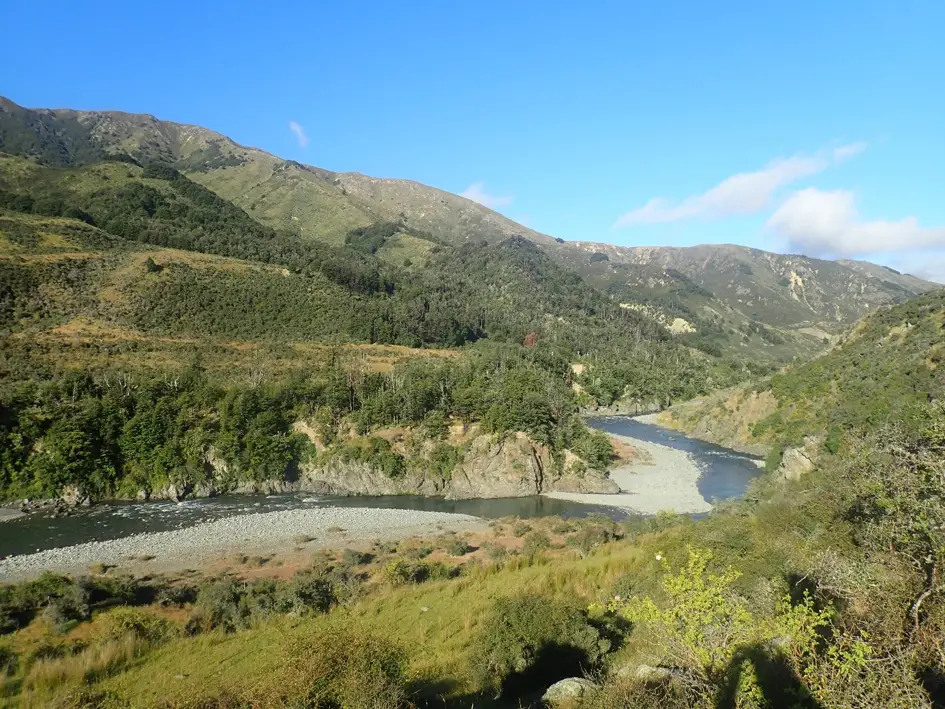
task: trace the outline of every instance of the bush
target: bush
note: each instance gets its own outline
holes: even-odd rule
[[[373,559],[373,555],[369,553],[363,552],[353,549],[345,549],[342,553],[342,563],[347,566],[358,566],[370,563]]]
[[[198,595],[198,589],[191,585],[185,584],[163,586],[157,593],[155,600],[158,604],[164,607],[168,607],[172,606],[181,607],[185,605],[195,603]]]
[[[632,596],[636,585],[636,580],[633,574],[627,573],[618,577],[612,584],[610,592],[610,597],[614,599],[627,600]]]
[[[88,612],[87,597],[83,600],[81,591],[77,591],[74,582],[68,577],[50,573],[45,573],[36,579],[18,584],[0,587],[0,633],[7,633],[28,625],[39,611],[55,603],[55,608],[49,611],[50,619],[58,623],[86,616]]]
[[[464,539],[458,538],[450,539],[445,546],[445,550],[452,556],[457,557],[464,556],[470,552],[473,548]]]
[[[431,580],[440,580],[452,578],[458,573],[453,569],[440,562],[430,563],[419,562],[413,563],[403,560],[395,560],[388,563],[383,570],[384,578],[393,586],[401,586],[410,583],[421,583]]]
[[[503,545],[491,542],[487,542],[482,545],[488,558],[496,562],[501,561],[508,557],[508,549]]]
[[[256,697],[259,706],[305,706],[317,709],[335,707],[342,709],[396,709],[408,707],[405,656],[401,649],[386,640],[358,629],[330,626],[293,642],[287,649],[288,665],[286,675],[270,691],[279,697]]]
[[[604,527],[593,524],[586,524],[576,533],[572,536],[568,538],[568,544],[578,549],[583,557],[590,554],[594,549],[607,543],[615,538],[615,536],[612,531]]]
[[[524,542],[523,553],[529,557],[533,556],[542,550],[549,548],[551,543],[549,537],[543,531],[533,531],[526,536]]]
[[[497,697],[514,689],[548,685],[561,678],[579,675],[594,668],[609,649],[609,644],[590,623],[582,610],[556,599],[530,595],[498,600],[474,642],[472,663],[482,687],[493,691]]]
[[[119,607],[109,611],[101,616],[99,620],[103,624],[105,636],[116,641],[126,635],[132,635],[140,640],[151,643],[161,642],[173,634],[173,626],[166,620],[147,612],[129,607]]]
[[[513,531],[514,536],[519,537],[524,537],[527,533],[531,531],[531,527],[528,523],[520,522],[514,526]]]
[[[246,627],[250,624],[251,610],[244,602],[245,585],[229,579],[207,582],[200,587],[189,625],[192,630],[207,630],[221,629],[227,632],[232,632]]]
[[[281,594],[279,608],[285,612],[292,612],[299,615],[327,612],[335,601],[335,597],[332,580],[312,571],[302,571],[295,574],[291,582],[285,587]]]
[[[15,674],[18,668],[19,663],[17,654],[12,648],[0,646],[0,677],[5,676],[9,676]]]

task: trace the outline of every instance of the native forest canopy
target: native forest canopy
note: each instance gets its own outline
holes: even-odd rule
[[[381,707],[806,708],[945,706],[945,412],[942,398],[945,297],[938,285],[873,264],[769,253],[737,246],[631,248],[562,240],[530,230],[478,204],[418,183],[331,172],[244,147],[210,130],[125,113],[27,109],[0,98],[0,499],[67,497],[78,501],[184,499],[221,493],[283,491],[313,471],[355,471],[384,493],[446,495],[479,470],[484,447],[524,441],[545,485],[603,486],[619,453],[609,437],[585,424],[586,412],[657,413],[664,426],[765,457],[765,469],[742,500],[722,502],[701,519],[667,514],[616,522],[605,516],[495,520],[476,546],[454,534],[316,554],[306,567],[266,576],[263,561],[242,560],[243,574],[132,577],[98,565],[83,576],[48,574],[0,587],[0,704],[18,707],[294,707],[372,709]],[[573,694],[541,699],[561,679]]]

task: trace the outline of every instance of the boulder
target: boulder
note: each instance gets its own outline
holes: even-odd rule
[[[589,696],[592,692],[598,688],[598,685],[588,679],[575,677],[561,680],[552,685],[547,689],[542,698],[544,701],[553,705],[559,702]]]
[[[813,462],[806,454],[802,448],[787,448],[783,453],[781,462],[778,468],[778,472],[779,476],[786,480],[795,481],[799,480],[806,474],[813,470],[814,466]]]
[[[779,476],[785,480],[796,481],[813,470],[823,449],[824,436],[808,436],[804,437],[803,446],[785,449],[778,470]]]
[[[61,490],[60,498],[65,505],[69,507],[88,506],[91,504],[91,498],[82,488],[76,485],[67,485]]]

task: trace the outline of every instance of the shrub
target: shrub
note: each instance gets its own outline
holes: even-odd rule
[[[229,579],[207,582],[200,587],[189,625],[192,630],[207,630],[220,629],[230,632],[246,627],[250,624],[251,609],[243,602],[245,589],[245,585]]]
[[[426,545],[420,545],[418,546],[410,546],[402,550],[402,553],[405,558],[416,561],[422,560],[431,554],[434,550],[432,546]]]
[[[588,621],[587,617],[580,609],[556,599],[530,595],[497,600],[473,644],[473,664],[482,687],[493,691],[497,697],[516,687],[546,686],[563,677],[579,675],[595,667],[609,648],[609,644]]]
[[[126,635],[130,634],[143,641],[153,643],[162,641],[173,635],[173,627],[167,620],[141,610],[128,607],[118,607],[103,614],[99,619],[104,628],[104,633],[106,637],[117,640]]]
[[[483,548],[489,559],[497,562],[505,559],[508,555],[508,549],[503,545],[491,542],[487,542],[483,544]]]
[[[58,631],[62,631],[68,627],[70,623],[76,622],[87,619],[90,613],[89,604],[89,594],[84,587],[74,583],[66,586],[60,596],[50,598],[43,612],[43,617]]]
[[[626,573],[616,578],[612,585],[610,592],[610,597],[614,599],[626,600],[630,598],[633,594],[636,583],[634,575]]]
[[[74,582],[68,577],[50,573],[45,573],[36,579],[18,584],[0,587],[0,633],[7,633],[28,625],[38,612],[55,602],[57,606],[49,612],[53,620],[65,622],[69,620],[87,615],[87,596],[83,602],[82,592],[76,590]],[[65,599],[60,604],[59,599]]]
[[[287,650],[288,663],[285,675],[270,691],[280,697],[256,697],[259,706],[303,706],[316,708],[363,709],[398,709],[407,707],[407,679],[405,671],[405,656],[401,649],[388,641],[359,629],[330,626],[291,643]]]
[[[282,590],[280,609],[290,606],[285,610],[301,615],[327,612],[335,600],[332,581],[312,571],[302,571],[295,574],[291,582]]]
[[[579,531],[572,536],[568,538],[568,544],[578,549],[582,556],[587,556],[596,548],[605,544],[612,540],[614,536],[612,532],[604,527],[593,524],[585,524]]]
[[[191,585],[187,584],[165,585],[156,594],[155,601],[160,605],[166,607],[174,606],[181,607],[195,602],[198,595],[198,589]]]
[[[533,556],[542,550],[549,548],[551,543],[549,537],[543,531],[533,531],[526,536],[524,540],[523,553],[529,557]]]
[[[458,538],[453,539],[449,540],[445,546],[445,550],[452,556],[457,557],[466,555],[473,549],[464,539]]]
[[[0,677],[5,676],[9,676],[15,674],[18,668],[19,663],[17,653],[11,648],[0,645]]]
[[[358,566],[370,563],[373,559],[373,555],[369,553],[363,552],[353,549],[345,549],[342,553],[342,563],[347,566]]]
[[[565,519],[558,519],[552,524],[551,529],[552,533],[559,535],[567,534],[573,530],[573,524],[569,521]]]
[[[519,537],[524,537],[532,529],[530,525],[524,522],[520,522],[514,526],[513,531],[514,536]]]

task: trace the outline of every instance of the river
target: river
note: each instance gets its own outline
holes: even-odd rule
[[[595,505],[538,496],[521,498],[454,500],[417,496],[353,497],[316,496],[308,493],[277,495],[228,495],[179,503],[167,501],[101,503],[63,517],[36,514],[0,523],[0,558],[95,541],[105,541],[143,532],[158,532],[190,527],[200,523],[241,515],[303,508],[334,507],[385,508],[460,513],[490,519],[511,516],[527,518],[552,515],[577,518],[600,512],[618,520],[633,515],[628,510],[606,505]],[[699,491],[706,500],[713,501],[742,496],[750,480],[760,474],[760,469],[749,456],[689,438],[654,425],[640,423],[625,416],[590,419],[589,424],[602,430],[677,449],[689,454],[700,470]]]

